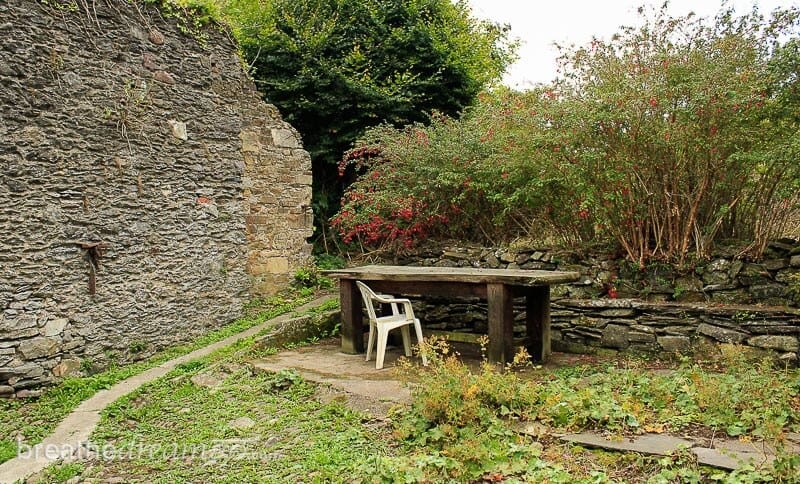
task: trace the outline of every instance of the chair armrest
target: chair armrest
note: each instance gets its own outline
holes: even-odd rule
[[[399,304],[403,305],[404,310],[404,314],[410,319],[414,319],[414,314],[410,299],[404,298],[396,298],[390,295],[379,294],[375,294],[374,300],[379,302],[383,304],[391,304],[392,306],[393,314],[399,314],[397,310],[397,305]]]
[[[402,304],[411,301],[405,298],[395,298],[394,296],[382,294],[375,294],[374,300],[384,304],[389,304],[393,303]]]

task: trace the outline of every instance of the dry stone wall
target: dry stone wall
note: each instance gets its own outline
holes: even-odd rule
[[[395,261],[400,264],[447,267],[473,267],[578,271],[582,277],[575,283],[552,287],[552,336],[554,350],[585,353],[603,349],[650,352],[691,352],[710,342],[738,344],[775,351],[783,360],[797,362],[800,353],[800,242],[785,239],[771,242],[763,260],[756,262],[738,260],[734,249],[722,249],[710,260],[699,264],[689,273],[677,273],[666,265],[656,265],[641,270],[609,255],[574,255],[550,249],[496,249],[476,247],[435,247]],[[472,333],[486,333],[487,310],[485,304],[475,299],[458,302],[430,298],[416,302],[425,328]],[[524,303],[517,301],[515,335],[524,336]]]
[[[63,1],[7,0],[0,2],[0,291],[0,396],[31,394],[30,389],[64,375],[108,364],[141,358],[161,348],[184,341],[237,318],[250,290],[268,294],[289,281],[291,271],[305,262],[311,250],[305,239],[311,234],[310,161],[295,130],[282,121],[277,109],[263,102],[245,72],[229,35],[217,27],[204,28],[201,39],[182,33],[174,19],[165,19],[157,7],[117,0],[84,3]]]

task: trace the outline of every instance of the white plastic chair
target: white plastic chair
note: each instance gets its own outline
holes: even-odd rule
[[[409,330],[408,326],[413,324],[418,342],[422,343],[423,337],[420,322],[414,315],[410,300],[396,298],[390,295],[377,294],[364,283],[356,281],[368,313],[370,328],[366,358],[369,362],[377,337],[376,369],[383,369],[384,359],[389,331],[401,327],[405,356],[412,356]],[[384,304],[390,304],[392,309],[392,315],[376,317],[373,301]],[[427,366],[427,358],[422,354],[423,365]],[[399,311],[401,305],[403,310]]]

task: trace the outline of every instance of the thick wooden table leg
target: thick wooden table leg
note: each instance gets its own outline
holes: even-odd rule
[[[531,287],[526,294],[526,317],[527,347],[528,351],[536,362],[541,362],[546,361],[549,357],[551,353],[550,316],[550,286]]]
[[[340,281],[340,300],[342,324],[341,331],[341,346],[343,352],[352,354],[364,352],[363,323],[363,319],[361,307],[362,302],[360,293],[356,285],[354,280],[341,278]]]
[[[503,284],[487,284],[488,312],[488,335],[489,339],[488,354],[489,361],[505,364],[513,361],[514,354],[513,339],[513,302],[511,289]]]

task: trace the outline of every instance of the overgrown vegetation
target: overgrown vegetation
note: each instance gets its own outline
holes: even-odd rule
[[[311,294],[301,295],[288,293],[261,301],[256,301],[249,307],[249,315],[184,345],[173,347],[160,352],[145,360],[121,367],[114,366],[100,373],[66,378],[56,386],[49,388],[36,400],[0,400],[0,456],[0,463],[13,458],[17,451],[17,438],[21,438],[28,446],[37,443],[52,432],[61,420],[82,402],[101,390],[106,389],[118,382],[172,359],[226,338],[287,312],[310,300]]]
[[[798,212],[800,136],[798,9],[783,10],[766,20],[756,10],[739,18],[725,10],[712,20],[668,16],[664,9],[643,17],[643,27],[624,29],[610,41],[594,40],[588,46],[562,50],[562,75],[555,83],[522,93],[499,90],[483,96],[478,104],[459,119],[436,115],[429,126],[417,125],[401,129],[385,126],[370,130],[342,163],[355,165],[363,175],[344,196],[341,210],[332,221],[345,240],[370,248],[385,246],[401,249],[427,237],[447,237],[483,243],[508,242],[519,236],[557,235],[558,241],[570,245],[597,240],[615,245],[641,267],[651,259],[682,263],[693,256],[707,257],[715,240],[734,238],[750,241],[746,254],[758,257],[769,238],[779,234]]]
[[[621,434],[656,433],[701,428],[710,434],[717,432],[746,439],[765,439],[780,446],[786,432],[800,429],[800,371],[773,368],[770,363],[748,361],[734,348],[725,351],[721,369],[707,368],[686,360],[673,372],[653,372],[646,369],[643,361],[625,360],[624,365],[584,366],[564,368],[553,373],[537,371],[528,376],[502,371],[487,362],[476,372],[471,370],[440,340],[428,349],[429,367],[412,369],[418,377],[412,406],[397,413],[394,422],[395,436],[404,444],[404,454],[394,457],[382,457],[371,463],[386,477],[402,471],[422,480],[454,479],[465,481],[496,475],[526,480],[566,482],[587,477],[568,473],[563,466],[542,461],[542,446],[511,430],[521,422],[535,422],[541,430],[537,440],[546,443],[553,432],[595,429]],[[668,482],[693,475],[699,480],[720,472],[700,468],[676,456],[650,466],[651,476],[637,476],[637,481]],[[789,483],[800,471],[800,457],[788,455],[780,456],[773,469],[742,471],[738,477],[758,482],[763,479]],[[610,477],[604,473],[595,473],[593,482],[603,482]],[[522,354],[516,364],[526,360]]]
[[[428,349],[429,367],[404,367],[414,384],[412,406],[396,408],[389,427],[345,408],[340,402],[319,403],[315,388],[290,369],[272,374],[255,370],[247,361],[254,356],[251,339],[181,367],[110,406],[91,440],[98,447],[114,449],[115,459],[95,458],[83,463],[81,477],[102,479],[147,477],[154,480],[199,481],[224,478],[248,481],[285,480],[397,482],[653,482],[792,482],[800,470],[800,457],[781,452],[773,465],[744,465],[733,473],[699,466],[688,451],[665,457],[649,457],[632,453],[593,451],[558,442],[553,433],[592,428],[618,435],[681,430],[699,435],[727,434],[747,441],[763,439],[780,447],[784,433],[800,427],[800,373],[749,360],[733,347],[726,349],[716,367],[684,360],[673,372],[648,370],[648,361],[629,359],[597,366],[582,365],[554,371],[528,367],[520,354],[515,371],[504,371],[487,363],[473,371],[445,344],[435,341]],[[519,428],[533,426],[537,431],[519,432]]]

